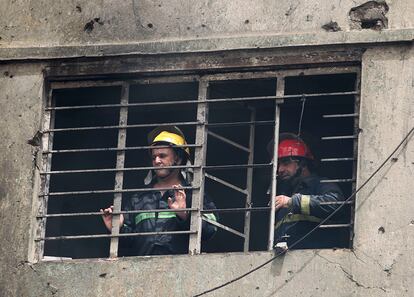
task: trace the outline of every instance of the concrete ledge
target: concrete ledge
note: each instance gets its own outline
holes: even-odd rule
[[[31,59],[37,60],[88,57],[165,54],[180,53],[209,52],[243,49],[274,48],[284,48],[314,46],[339,45],[376,44],[406,42],[413,42],[414,38],[414,29],[400,29],[398,30],[392,30],[376,31],[370,30],[339,32],[325,32],[298,34],[251,34],[224,36],[211,36],[210,38],[188,39],[166,39],[150,41],[123,43],[100,44],[48,45],[40,45],[36,47],[23,44],[20,46],[6,47],[0,44],[0,61],[24,60]]]

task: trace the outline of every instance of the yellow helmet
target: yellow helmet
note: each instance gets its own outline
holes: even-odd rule
[[[148,144],[152,146],[158,143],[162,143],[163,142],[178,146],[187,145],[184,134],[178,127],[174,126],[161,126],[163,127],[158,127],[151,131],[148,135]],[[186,153],[187,157],[191,156],[190,155],[190,151],[188,147],[187,147],[181,149]]]

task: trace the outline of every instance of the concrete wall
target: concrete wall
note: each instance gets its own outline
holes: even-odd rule
[[[44,85],[43,68],[50,63],[58,67],[65,60],[47,61],[43,59],[120,54],[190,52],[253,48],[260,42],[261,47],[278,48],[278,54],[289,53],[287,47],[300,45],[304,52],[322,45],[337,44],[366,49],[362,59],[362,82],[358,183],[362,184],[387,156],[414,125],[414,51],[412,46],[414,1],[388,1],[388,29],[380,31],[351,29],[348,14],[351,8],[360,5],[363,1],[332,1],[316,4],[312,1],[144,1],[54,1],[8,1],[0,2],[0,101],[0,138],[0,296],[191,296],[221,284],[270,259],[274,254],[266,252],[225,254],[107,260],[73,261],[62,263],[28,263],[32,239],[30,225],[36,209],[32,204],[37,193],[34,175],[38,148],[27,143],[41,127]],[[327,250],[293,251],[243,279],[205,296],[414,296],[414,258],[412,253],[414,241],[414,206],[412,202],[414,167],[414,140],[412,136],[407,144],[357,196],[357,205],[354,250]],[[343,31],[326,33],[320,26],[335,20]],[[41,59],[37,63],[26,58]]]

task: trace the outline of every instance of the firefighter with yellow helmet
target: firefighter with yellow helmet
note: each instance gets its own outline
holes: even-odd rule
[[[277,149],[278,160],[277,179],[277,195],[272,200],[275,205],[276,212],[275,243],[287,242],[288,247],[294,244],[293,248],[321,248],[344,247],[349,240],[345,231],[332,228],[327,228],[323,229],[319,228],[315,230],[305,238],[302,238],[320,223],[325,218],[335,211],[339,205],[337,202],[345,200],[340,188],[334,183],[327,183],[321,182],[322,178],[317,175],[315,171],[315,159],[308,145],[299,137],[292,133],[282,133],[279,138],[279,143]],[[273,141],[268,145],[268,149],[273,157]],[[336,216],[337,220],[343,213]]]
[[[150,170],[144,181],[149,191],[136,193],[122,206],[123,210],[149,210],[141,213],[121,215],[121,233],[133,233],[179,231],[189,230],[190,213],[186,211],[176,211],[182,209],[190,208],[192,192],[181,188],[191,186],[191,170],[182,165],[190,165],[190,151],[183,133],[177,126],[160,126],[148,133],[148,144],[152,147],[149,151],[152,165],[156,169]],[[120,241],[120,250],[125,255],[147,255],[180,254],[188,252],[188,234],[159,234],[150,236],[123,237]],[[202,239],[206,240],[212,237],[216,230],[216,227],[203,221],[202,232]],[[104,223],[109,231],[112,227],[112,207],[102,210]],[[205,194],[204,199],[204,209],[215,209],[214,203]],[[213,212],[205,214],[209,219],[216,220],[216,216]],[[170,209],[175,211],[165,212],[150,212],[156,209]]]

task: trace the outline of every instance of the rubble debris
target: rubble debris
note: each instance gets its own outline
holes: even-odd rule
[[[349,12],[350,21],[350,25],[351,29],[355,29],[359,30],[364,29],[380,30],[388,28],[388,19],[386,15],[389,10],[388,4],[384,1],[369,1],[361,5],[353,8]]]
[[[385,228],[382,226],[381,225],[378,229],[378,233],[382,233],[381,234],[385,233]]]

